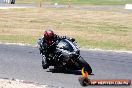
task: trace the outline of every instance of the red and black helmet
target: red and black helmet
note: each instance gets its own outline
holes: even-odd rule
[[[46,44],[47,42],[50,46],[53,42],[55,33],[54,35],[54,32],[51,30],[46,30],[44,33],[44,37],[46,41]]]

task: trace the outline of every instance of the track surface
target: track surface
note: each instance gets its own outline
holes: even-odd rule
[[[29,46],[24,46],[10,45],[6,45],[0,44],[0,77],[5,78],[13,78],[22,80],[26,80],[36,82],[40,82],[38,83],[56,86],[62,88],[60,87],[69,88],[81,88],[81,87],[78,81],[78,77],[82,76],[81,75],[79,71],[72,71],[65,73],[61,71],[58,70],[58,71],[53,70],[51,66],[50,69],[44,70],[42,69],[41,64],[41,57],[39,53],[38,48],[36,48]],[[90,75],[89,78],[92,79],[131,79],[132,81],[132,54],[130,53],[117,53],[113,52],[95,51],[81,51],[81,54],[88,63],[92,66],[94,75]],[[127,88],[128,88],[132,87],[132,86],[128,86]],[[99,87],[97,88],[101,88],[103,87]],[[112,88],[114,87],[110,87],[108,88]],[[125,87],[121,87],[119,88],[123,88]]]
[[[83,6],[77,5],[71,5],[71,8],[84,10],[95,11],[109,11],[116,12],[127,13],[131,13],[132,11],[132,10],[125,9],[125,5],[96,5],[92,6],[88,5]],[[0,3],[0,9],[4,9],[15,8],[34,8],[39,7],[41,6],[38,4],[4,4]],[[42,4],[42,6],[40,7],[44,8],[67,8],[70,6],[66,5],[54,5]]]

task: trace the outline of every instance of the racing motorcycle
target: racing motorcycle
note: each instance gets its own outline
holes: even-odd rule
[[[56,52],[53,58],[52,55],[49,55],[49,56],[48,60],[47,60],[50,65],[50,66],[54,66],[54,68],[62,68],[64,70],[81,70],[84,66],[84,70],[88,72],[88,74],[91,74],[92,73],[92,69],[90,65],[84,60],[80,54],[80,51],[75,42],[73,42],[67,39],[62,39],[57,45],[56,50]],[[42,57],[42,68],[43,66],[44,60],[45,60],[43,56]]]

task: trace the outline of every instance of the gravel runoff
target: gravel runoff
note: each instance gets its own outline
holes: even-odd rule
[[[42,84],[32,82],[28,81],[20,80],[16,79],[2,78],[0,80],[0,88],[63,88],[61,87],[56,87]]]
[[[13,80],[1,79],[0,82],[0,88],[50,88],[46,86],[48,85],[40,85],[36,84],[32,83],[34,84],[30,83],[26,83],[23,81],[17,80]]]

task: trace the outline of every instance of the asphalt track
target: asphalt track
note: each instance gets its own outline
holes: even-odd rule
[[[116,12],[127,13],[131,13],[132,11],[131,9],[125,9],[125,5],[92,5],[94,6],[90,5],[81,6],[79,5],[71,5],[70,8],[73,9],[71,8],[76,9],[84,10],[93,11],[109,11]],[[0,3],[0,9],[4,9],[19,8],[35,8],[40,7],[39,3],[34,4],[36,3],[32,4],[6,4]],[[44,8],[67,8],[70,6],[68,5],[59,5],[61,4],[57,5],[52,5],[46,4],[42,4],[41,7]]]
[[[58,70],[54,70],[53,67],[50,67],[50,69],[44,70],[42,69],[41,64],[41,56],[39,53],[38,48],[28,46],[8,45],[0,44],[0,77],[3,78],[12,78],[17,79],[30,81],[35,82],[42,84],[50,85],[51,87],[53,86],[56,88],[80,88],[82,87],[79,83],[78,79],[81,75],[80,71],[73,71],[65,72]],[[91,66],[93,69],[93,71],[94,75],[90,75],[89,78],[92,79],[128,79],[132,80],[132,53],[121,52],[121,53],[116,52],[96,51],[89,50],[85,51],[81,51],[81,54],[84,58]],[[124,87],[125,86],[121,87],[118,88],[132,88],[132,86]],[[105,88],[107,87],[99,86],[100,87],[95,86],[98,88]],[[110,87],[107,88],[114,88],[114,86]],[[92,86],[89,88],[94,87],[94,88],[96,87]]]

